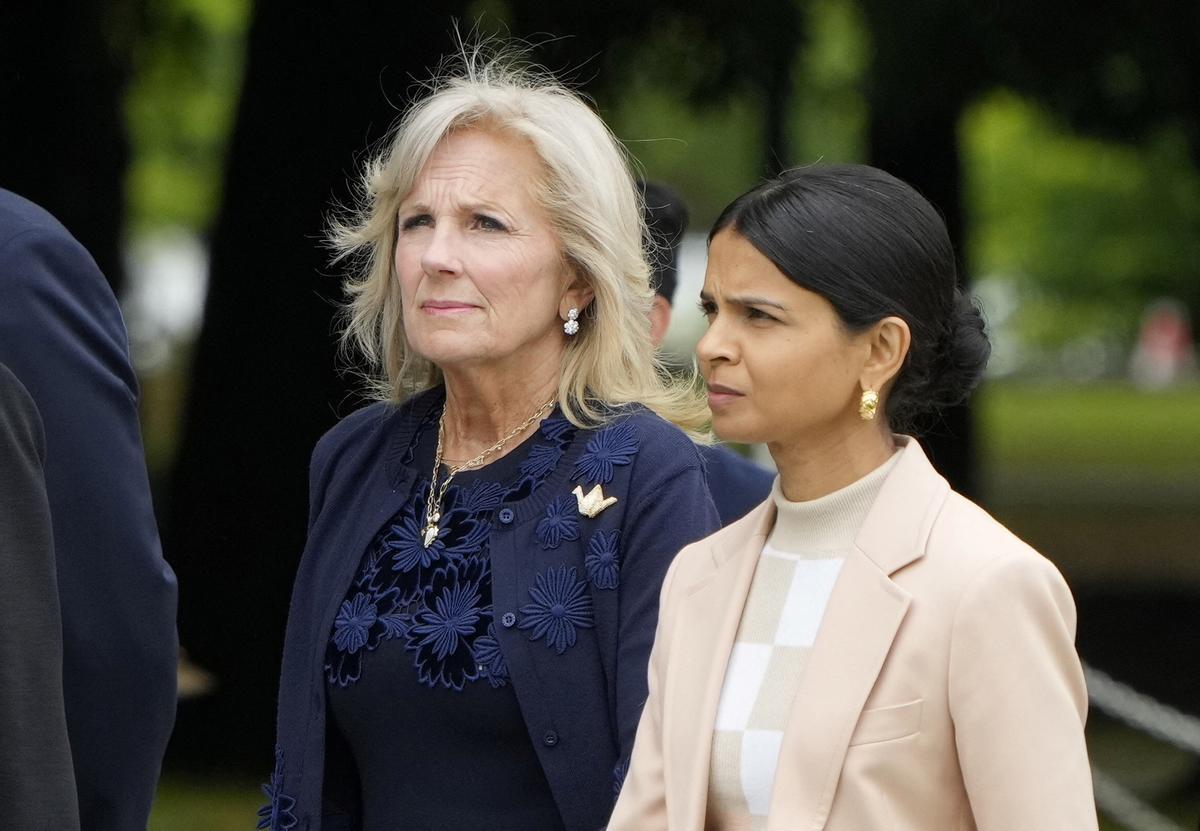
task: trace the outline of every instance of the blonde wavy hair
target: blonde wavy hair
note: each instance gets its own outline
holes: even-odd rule
[[[638,402],[685,430],[695,441],[708,442],[709,412],[693,378],[675,378],[668,372],[651,343],[648,316],[653,294],[650,287],[641,200],[625,150],[594,111],[574,92],[543,72],[523,62],[519,53],[477,47],[461,51],[452,67],[440,71],[423,98],[410,107],[395,126],[383,146],[363,167],[357,206],[330,222],[329,240],[337,261],[350,262],[342,344],[365,359],[367,379],[374,397],[397,401],[440,382],[439,369],[410,348],[404,331],[400,285],[394,266],[398,208],[438,143],[454,131],[476,129],[520,136],[532,145],[545,171],[533,191],[555,230],[566,261],[591,288],[595,298],[582,315],[580,330],[566,345],[557,397],[565,417],[579,427],[593,427],[609,419],[615,406]]]

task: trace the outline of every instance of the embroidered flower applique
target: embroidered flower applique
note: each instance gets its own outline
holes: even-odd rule
[[[599,589],[616,589],[619,582],[619,556],[618,549],[619,529],[608,531],[598,531],[590,538],[585,559],[585,566],[589,579]]]
[[[481,676],[486,678],[493,688],[504,686],[507,682],[509,675],[507,664],[498,640],[493,622],[489,624],[485,635],[476,639],[473,647],[477,670]]]
[[[503,501],[510,503],[519,501],[529,496],[541,486],[557,468],[559,461],[573,438],[577,428],[559,414],[544,420],[538,431],[545,440],[531,448],[529,455],[519,466],[521,476],[505,493]]]
[[[494,509],[500,505],[504,494],[504,486],[497,482],[487,481],[479,481],[470,487],[457,489],[454,507],[457,510],[473,514]]]
[[[419,680],[431,687],[440,686],[461,690],[465,682],[480,677],[471,644],[486,633],[491,619],[491,608],[485,608],[483,582],[491,579],[486,561],[472,560],[448,564],[436,571],[430,584],[423,592],[422,608],[413,615],[413,621],[406,634],[407,648],[413,652]]]
[[[414,654],[413,659],[421,683],[461,690],[464,683],[486,677],[494,687],[508,682],[508,668],[491,624],[493,612],[488,552],[492,513],[503,504],[529,496],[550,477],[578,429],[558,413],[542,422],[539,440],[519,467],[520,475],[508,483],[482,480],[464,486],[452,485],[446,495],[437,538],[426,548],[421,537],[429,485],[425,480],[414,487],[409,499],[368,546],[360,572],[339,606],[326,649],[325,669],[329,683],[345,688],[361,679],[363,658],[386,640],[398,639]],[[552,523],[557,541],[579,538],[573,498],[566,496]],[[419,438],[436,424],[441,409],[434,407],[418,426],[403,461],[410,466],[414,462]]]
[[[262,785],[262,790],[269,802],[257,811],[258,820],[256,828],[271,831],[287,831],[297,826],[297,819],[294,814],[295,799],[282,793],[283,767],[283,749],[277,746],[275,752],[275,766],[267,784]]]
[[[428,489],[427,485],[417,489],[382,541],[391,553],[392,569],[396,573],[392,583],[399,589],[401,602],[407,604],[417,600],[424,586],[428,585],[432,572],[445,564],[468,558],[483,557],[492,525],[486,518],[488,509],[476,509],[477,502],[489,502],[496,496],[489,490],[480,489],[463,494],[461,489],[452,486],[445,497],[450,509],[441,519],[437,536],[427,548],[423,541],[423,525]]]
[[[357,592],[342,602],[334,622],[332,637],[326,651],[325,671],[329,682],[343,688],[357,681],[361,676],[362,653],[375,650],[383,641],[404,635],[408,622],[399,610],[399,591],[393,587],[376,592],[367,581],[356,583]]]
[[[577,428],[570,421],[560,414],[556,413],[543,421],[539,429],[541,434],[548,439],[562,444],[566,443]]]
[[[535,530],[536,537],[544,550],[557,549],[563,540],[578,540],[580,532],[576,501],[572,495],[558,497],[550,502],[546,509],[546,515],[538,524]]]
[[[564,451],[562,447],[557,444],[539,444],[532,448],[529,455],[521,464],[519,468],[522,474],[536,478],[544,478],[554,471]]]
[[[377,609],[370,596],[360,591],[352,600],[344,601],[335,619],[333,640],[336,648],[344,652],[356,652],[366,644],[370,629],[377,620]]]
[[[595,484],[606,484],[612,480],[616,466],[629,464],[637,453],[639,445],[636,428],[632,421],[626,420],[614,424],[600,431],[590,438],[583,453],[576,462],[573,474],[574,479]]]
[[[577,642],[577,628],[592,628],[593,607],[586,583],[577,578],[576,568],[564,566],[555,567],[536,577],[536,585],[529,590],[533,603],[525,605],[520,610],[523,616],[518,628],[532,630],[529,639],[533,641],[544,638],[548,647],[553,649],[560,655]]]

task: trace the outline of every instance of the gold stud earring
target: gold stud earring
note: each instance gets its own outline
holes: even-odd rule
[[[860,399],[859,414],[863,420],[870,421],[876,417],[879,400],[878,394],[873,390],[868,388],[863,391]]]

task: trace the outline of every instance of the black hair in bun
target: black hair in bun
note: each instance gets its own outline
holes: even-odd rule
[[[937,210],[912,187],[882,170],[862,165],[830,165],[791,169],[737,198],[717,218],[708,239],[728,227],[739,233],[795,283],[826,298],[850,331],[860,331],[891,315],[907,321],[913,337],[909,352],[887,399],[887,414],[893,429],[912,429],[924,417],[965,400],[981,378],[991,351],[983,319],[973,302],[958,289],[954,252],[944,223]]]

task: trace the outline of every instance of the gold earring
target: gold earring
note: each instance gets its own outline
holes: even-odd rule
[[[878,394],[873,390],[868,388],[864,390],[861,396],[859,410],[859,415],[863,420],[870,421],[876,417],[879,400]]]

